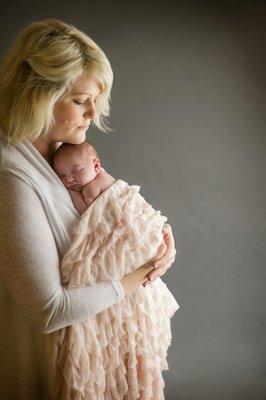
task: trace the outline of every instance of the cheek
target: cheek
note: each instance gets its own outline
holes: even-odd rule
[[[82,173],[82,179],[85,181],[91,180],[91,174],[89,170],[86,170],[86,171]]]
[[[66,126],[74,122],[79,122],[81,112],[75,104],[67,103],[59,103],[55,106],[54,111],[54,115],[56,124],[62,124]],[[67,121],[67,123],[64,122]]]
[[[90,177],[89,173],[86,169],[86,171],[82,173],[82,179],[84,180],[88,180]]]

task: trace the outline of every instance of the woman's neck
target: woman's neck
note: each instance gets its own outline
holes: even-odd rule
[[[49,164],[50,165],[52,165],[53,157],[57,149],[61,146],[62,142],[55,142],[51,143],[42,138],[39,137],[39,138],[35,140],[32,144],[38,151],[42,156]]]

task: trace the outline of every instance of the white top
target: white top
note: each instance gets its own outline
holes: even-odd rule
[[[69,245],[71,229],[81,217],[74,207],[69,193],[51,167],[29,141],[25,140],[14,146],[8,145],[0,131],[0,225],[0,385],[0,399],[33,400],[48,399],[47,374],[49,363],[45,356],[44,335],[66,326],[82,320],[105,309],[123,298],[125,294],[120,280],[98,283],[94,286],[86,286],[69,289],[61,285],[59,264]]]

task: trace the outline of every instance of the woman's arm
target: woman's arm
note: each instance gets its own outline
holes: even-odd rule
[[[149,261],[129,274],[123,276],[121,280],[122,285],[126,294],[130,294],[135,290],[142,284],[144,287],[147,286],[148,277],[151,272],[156,268],[156,262],[160,262],[158,261],[161,260],[164,255],[166,251],[166,246],[164,242],[159,246],[159,247],[156,254],[153,259]]]
[[[98,313],[120,300],[124,297],[125,293],[121,281],[104,282],[98,283],[94,286],[85,286],[77,288],[69,288],[62,286],[60,276],[60,265],[55,241],[40,200],[35,191],[17,177],[9,173],[1,172],[0,193],[1,204],[0,209],[0,252],[1,256],[0,269],[0,275],[12,299],[22,310],[32,323],[38,324],[43,333],[48,333],[72,324]]]

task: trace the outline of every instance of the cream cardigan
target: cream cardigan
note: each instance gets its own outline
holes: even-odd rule
[[[0,202],[0,352],[0,399],[33,400],[49,399],[48,374],[52,369],[52,357],[45,356],[44,335],[66,326],[82,320],[105,309],[123,298],[125,294],[120,280],[99,283],[95,285],[69,289],[61,285],[59,265],[69,245],[71,229],[80,218],[72,203],[68,192],[50,166],[30,142],[26,139],[15,146],[11,146],[6,143],[4,135],[0,132]]]

